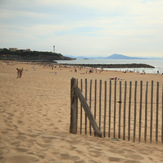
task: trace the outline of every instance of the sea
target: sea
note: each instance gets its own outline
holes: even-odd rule
[[[106,68],[103,70],[108,70],[125,71],[132,71],[142,73],[142,72],[156,74],[162,74],[163,76],[163,59],[158,60],[154,59],[146,59],[148,60],[142,59],[110,59],[78,59],[74,60],[57,60],[55,61],[59,64],[130,64],[134,63],[139,64],[147,64],[152,66],[156,68]]]

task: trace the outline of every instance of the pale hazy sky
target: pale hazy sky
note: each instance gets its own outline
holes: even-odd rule
[[[46,51],[52,51],[55,44],[56,47],[56,52],[66,55],[81,56],[108,56],[115,53],[131,56],[145,56],[163,57],[163,0],[0,0],[0,48],[6,48],[15,47],[21,49],[25,49],[30,48],[31,50]]]

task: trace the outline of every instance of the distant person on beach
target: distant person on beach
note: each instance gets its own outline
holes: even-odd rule
[[[93,73],[93,70],[91,69],[90,68],[89,73]]]
[[[17,78],[21,78],[22,77],[23,69],[24,68],[20,69],[17,68]]]

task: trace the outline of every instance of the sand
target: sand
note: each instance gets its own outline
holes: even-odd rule
[[[113,162],[138,163],[163,162],[163,146],[161,143],[157,144],[141,143],[120,140],[118,141],[107,138],[99,138],[91,136],[86,136],[77,134],[75,135],[69,133],[70,119],[70,81],[72,77],[86,79],[98,79],[107,80],[112,77],[118,76],[118,77],[127,81],[134,80],[152,81],[150,80],[158,81],[163,84],[163,75],[147,74],[143,75],[135,73],[126,73],[110,71],[100,73],[86,74],[87,69],[83,69],[75,73],[73,68],[53,68],[46,66],[40,66],[40,65],[15,62],[6,63],[1,61],[0,64],[0,163],[31,163],[35,162],[44,163],[60,163],[64,162],[69,163],[98,163]],[[17,78],[16,68],[24,68],[22,78]]]

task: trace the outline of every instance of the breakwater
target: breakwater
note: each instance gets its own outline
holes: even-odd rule
[[[138,64],[134,63],[130,64],[73,64],[63,63],[59,63],[63,65],[76,66],[88,67],[95,68],[154,68],[156,67],[146,64]]]

